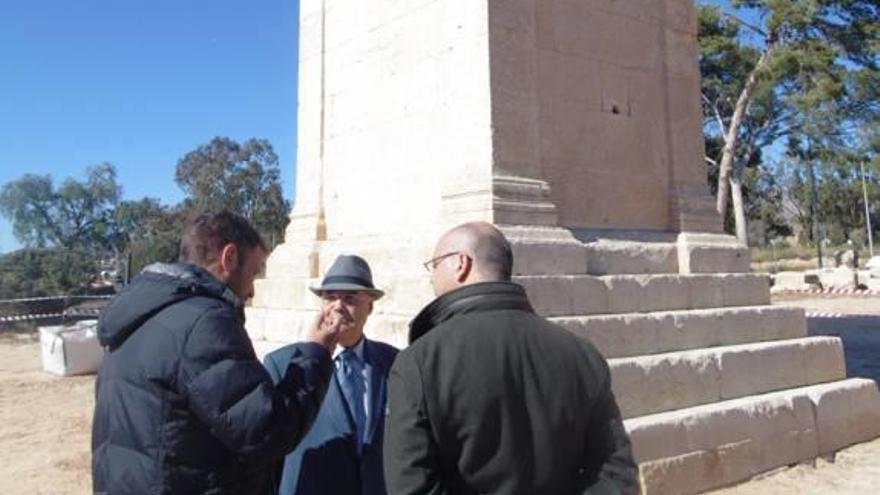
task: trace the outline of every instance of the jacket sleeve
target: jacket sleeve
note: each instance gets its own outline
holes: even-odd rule
[[[387,491],[396,495],[418,494],[423,495],[439,495],[449,493],[442,485],[437,454],[437,446],[433,439],[432,432],[424,401],[422,382],[419,367],[411,358],[409,353],[405,351],[397,355],[388,377],[389,396],[384,438],[384,468]]]
[[[179,387],[189,400],[191,410],[210,430],[217,439],[247,462],[271,462],[292,450],[314,421],[324,396],[331,375],[332,365],[329,354],[324,348],[316,344],[304,344],[298,348],[283,371],[283,377],[274,386],[268,373],[257,359],[247,334],[232,310],[227,308],[215,308],[207,311],[196,323],[186,341],[179,371]]]
[[[606,361],[599,354],[597,350],[595,356],[604,371],[604,376],[587,431],[589,436],[586,440],[591,446],[586,463],[589,472],[596,472],[597,476],[591,480],[590,484],[582,493],[586,495],[635,495],[639,492],[638,469],[632,454],[630,439],[625,430],[620,412],[611,388],[610,375]]]

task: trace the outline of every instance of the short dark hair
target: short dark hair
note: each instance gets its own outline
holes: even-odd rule
[[[203,212],[193,217],[187,224],[182,234],[179,252],[179,262],[190,263],[206,266],[216,261],[223,246],[233,242],[241,253],[256,247],[269,251],[261,236],[246,219],[241,216],[224,209],[225,210]]]

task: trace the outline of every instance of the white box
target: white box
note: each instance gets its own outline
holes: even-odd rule
[[[43,367],[45,371],[62,376],[66,376],[96,373],[103,357],[104,351],[97,340],[97,320],[84,320],[68,326],[45,326],[39,328],[42,353]]]

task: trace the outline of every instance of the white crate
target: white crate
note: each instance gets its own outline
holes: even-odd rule
[[[68,326],[45,326],[39,328],[42,352],[42,359],[44,371],[63,376],[90,374],[96,373],[103,357],[104,352],[97,339],[97,320],[84,320]]]

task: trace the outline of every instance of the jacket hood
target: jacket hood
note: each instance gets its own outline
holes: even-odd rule
[[[481,282],[456,289],[440,296],[425,307],[410,323],[409,338],[409,345],[435,327],[448,320],[458,315],[470,313],[497,310],[519,310],[533,312],[527,296],[522,286],[511,282]]]
[[[120,345],[147,320],[164,308],[183,300],[197,296],[218,298],[240,310],[244,304],[228,286],[202,267],[190,264],[171,264],[157,263],[148,266],[127,286],[121,291],[101,313],[98,326],[98,337],[101,344],[112,349]]]

